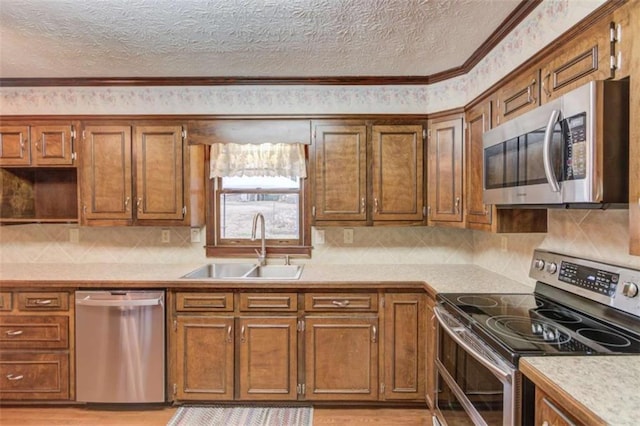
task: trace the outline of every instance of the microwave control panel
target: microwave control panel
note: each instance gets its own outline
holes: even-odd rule
[[[563,119],[565,138],[565,180],[585,179],[586,175],[586,149],[587,145],[586,138],[586,113],[582,113]]]

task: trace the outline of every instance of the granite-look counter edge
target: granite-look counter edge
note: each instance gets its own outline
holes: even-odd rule
[[[586,415],[605,424],[620,426],[636,426],[640,418],[640,392],[640,355],[618,355],[616,356],[573,356],[551,357],[524,357],[520,359],[520,370],[546,393],[553,398],[561,399],[568,404],[567,408],[576,408],[569,413],[577,416],[578,412],[583,409],[587,411]]]

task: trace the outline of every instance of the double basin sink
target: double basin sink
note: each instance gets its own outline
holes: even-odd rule
[[[212,263],[203,266],[181,277],[185,279],[251,280],[295,280],[299,279],[304,265],[260,265],[252,263]]]

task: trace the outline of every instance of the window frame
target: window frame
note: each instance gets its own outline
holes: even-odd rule
[[[256,250],[260,250],[260,238],[253,242],[249,239],[222,239],[220,229],[221,210],[220,194],[228,193],[247,192],[240,190],[222,190],[222,178],[207,179],[205,184],[206,196],[206,243],[205,248],[207,257],[256,257]],[[288,255],[311,258],[311,222],[309,217],[310,207],[309,186],[309,177],[300,179],[300,186],[298,190],[291,190],[283,191],[270,189],[260,190],[251,190],[251,193],[265,193],[284,192],[297,193],[299,197],[299,238],[294,240],[266,239],[267,258]],[[207,153],[207,171],[210,159]]]

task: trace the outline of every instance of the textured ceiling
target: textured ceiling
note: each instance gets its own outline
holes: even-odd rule
[[[461,66],[515,8],[521,0],[0,0],[0,78],[129,77],[209,77],[424,76]]]

